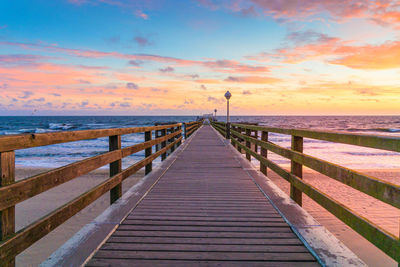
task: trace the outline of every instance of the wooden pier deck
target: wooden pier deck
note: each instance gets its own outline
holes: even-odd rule
[[[184,150],[180,151],[176,161],[171,165],[161,178],[129,214],[87,263],[86,266],[319,266],[317,261],[261,191],[227,147],[220,136],[209,126],[205,125],[196,132]]]

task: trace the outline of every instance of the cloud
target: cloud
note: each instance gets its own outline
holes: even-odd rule
[[[151,88],[151,91],[156,92],[160,92],[164,93],[164,94],[168,92],[168,89],[163,89],[155,88]]]
[[[173,68],[169,66],[165,67],[167,68],[160,68],[159,71],[165,73],[167,73],[174,72],[174,68]]]
[[[181,66],[198,66],[208,68],[219,72],[236,73],[262,73],[269,72],[269,68],[265,66],[243,64],[237,61],[231,60],[206,60],[206,61],[182,59],[173,57],[163,56],[151,54],[126,54],[118,52],[107,52],[94,50],[78,49],[65,48],[52,45],[34,44],[30,43],[8,42],[0,42],[0,45],[6,46],[17,47],[28,50],[38,50],[47,52],[64,53],[78,57],[93,58],[99,58],[110,57],[131,60],[128,62],[136,63],[133,61],[151,61],[155,62],[173,64]],[[148,43],[147,39],[138,41],[144,44]]]
[[[84,100],[86,101],[82,101],[81,103],[78,103],[78,105],[80,108],[84,108],[88,106],[89,105],[89,101],[88,100]]]
[[[248,83],[266,84],[275,83],[281,81],[280,79],[271,77],[255,76],[229,76],[223,81],[229,82]]]
[[[136,84],[132,82],[128,82],[126,85],[126,88],[130,89],[134,89],[135,90],[139,89],[139,86]]]
[[[114,44],[119,43],[121,38],[119,37],[121,36],[112,36],[110,37],[105,39],[106,42],[112,44]]]
[[[0,84],[0,89],[8,89],[9,87],[10,86],[6,83],[2,83],[4,84]]]
[[[20,54],[10,54],[8,55],[0,55],[0,65],[30,65],[35,64],[41,61],[49,59],[51,57],[42,56],[38,55]]]
[[[299,45],[307,43],[324,43],[328,42],[332,40],[336,40],[338,38],[331,37],[325,34],[321,33],[312,30],[308,30],[306,31],[295,31],[290,33],[286,36],[286,40],[290,41],[296,44],[297,45]]]
[[[202,84],[200,87],[202,90],[207,90],[206,86]]]
[[[309,0],[305,1],[293,0],[234,0],[230,1],[222,0],[213,1],[203,0],[198,0],[199,4],[212,10],[222,9],[226,9],[238,14],[250,16],[257,16],[260,14],[267,16],[271,16],[280,22],[293,21],[312,19],[318,17],[325,19],[328,13],[328,20],[342,21],[354,18],[362,18],[367,19],[374,23],[382,25],[400,27],[400,13],[399,6],[397,1],[383,0],[338,0],[334,1],[330,0]]]
[[[127,62],[129,63],[127,64],[138,67],[139,66],[143,65],[144,62],[140,60],[131,60]]]
[[[31,99],[34,101],[40,102],[44,102],[45,100],[45,98],[43,97],[39,97],[41,98]]]
[[[144,13],[144,12],[140,10],[136,10],[134,13],[136,17],[142,18],[142,19],[146,20],[148,19],[148,15]]]
[[[207,101],[210,102],[217,104],[224,102],[224,101],[223,99],[219,99],[212,96],[208,96]]]
[[[348,46],[338,47],[336,51],[345,55],[333,60],[330,60],[329,63],[341,65],[356,69],[383,69],[400,68],[400,41],[395,42],[387,42],[383,44],[379,45],[353,46]]]
[[[244,95],[250,95],[253,93],[249,90],[245,90],[241,93]]]
[[[62,95],[57,93],[52,93],[51,95],[58,97],[60,97]]]
[[[151,42],[148,38],[141,36],[135,36],[133,39],[136,43],[138,45],[141,47],[144,47],[149,46],[153,44],[152,41]]]
[[[33,95],[34,93],[30,91],[23,91],[22,94],[24,95],[17,97],[21,99],[26,99]]]
[[[189,75],[185,75],[185,77],[189,77],[190,78],[195,79],[199,78],[199,75],[197,74],[187,74]]]

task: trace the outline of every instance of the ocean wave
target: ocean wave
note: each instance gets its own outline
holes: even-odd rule
[[[354,156],[398,156],[398,154],[397,153],[387,152],[353,152],[345,151],[340,153]]]
[[[393,133],[400,132],[400,129],[398,128],[368,128],[364,129],[354,128],[349,128],[345,129],[340,129],[342,130],[352,132],[386,132]]]
[[[49,129],[58,130],[67,130],[75,128],[76,128],[78,127],[72,124],[66,123],[49,123],[48,127]]]

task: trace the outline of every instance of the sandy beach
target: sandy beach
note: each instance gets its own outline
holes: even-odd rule
[[[379,225],[391,233],[398,235],[400,215],[398,210],[323,175],[304,169],[304,179],[333,197]],[[38,219],[99,183],[108,177],[108,169],[98,170],[52,189],[40,195],[19,204],[16,208],[16,224],[17,230]],[[25,251],[17,257],[17,266],[36,266],[40,263],[78,231],[83,226],[91,221],[109,206],[109,194],[106,194]],[[397,263],[343,223],[306,196],[304,196],[303,201],[306,210],[337,237],[370,266],[397,266]],[[400,169],[394,170],[362,170],[362,172],[394,183],[399,183]],[[45,169],[17,168],[17,180],[45,171]],[[289,184],[284,180],[269,170],[268,175],[279,187],[287,193],[289,192]],[[123,188],[124,193],[144,175],[142,171],[124,181]]]
[[[100,169],[75,179],[52,189],[21,203],[16,206],[16,231],[26,226],[88,190],[103,181],[108,177],[108,169]],[[104,211],[109,205],[109,194],[106,194],[71,218],[52,232],[37,242],[29,248],[16,257],[16,266],[37,266],[70,238],[86,224],[91,221]],[[47,169],[31,168],[24,168],[16,167],[16,180],[44,172]],[[125,180],[122,187],[123,193],[140,180],[144,174],[142,170]]]
[[[399,231],[400,213],[398,209],[375,199],[352,188],[325,176],[308,169],[304,169],[303,179],[310,183],[316,187],[371,221],[375,223],[387,231],[397,236],[399,235]],[[397,267],[397,263],[384,253],[377,248],[364,238],[316,203],[312,200],[303,194],[303,206],[312,216],[329,230],[365,262],[370,266],[382,267],[383,266],[390,266]],[[392,169],[388,170],[358,170],[362,173],[396,184],[400,184],[400,169]],[[270,170],[268,170],[268,177],[286,193],[289,194],[290,184]]]

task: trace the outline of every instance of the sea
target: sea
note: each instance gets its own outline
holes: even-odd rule
[[[197,116],[0,116],[0,136],[7,135],[54,132],[127,127],[151,126],[156,123],[177,122],[187,122],[195,120]],[[242,122],[255,123],[272,127],[311,129],[396,137],[400,139],[400,116],[231,116],[231,122]],[[353,169],[391,169],[400,168],[400,153],[309,139],[304,139],[304,153]],[[108,138],[100,138],[92,140],[88,140],[17,150],[16,155],[16,167],[49,168],[59,167],[90,157],[101,154],[108,151]],[[122,135],[122,148],[144,142],[144,133]],[[289,148],[291,137],[287,135],[269,133],[269,141],[285,147]],[[144,152],[142,151],[123,159],[122,163],[124,168],[144,158]],[[281,165],[288,165],[289,161],[270,152],[268,158]],[[217,120],[225,121],[226,117],[217,115]],[[159,164],[160,160],[156,159],[155,164]]]

